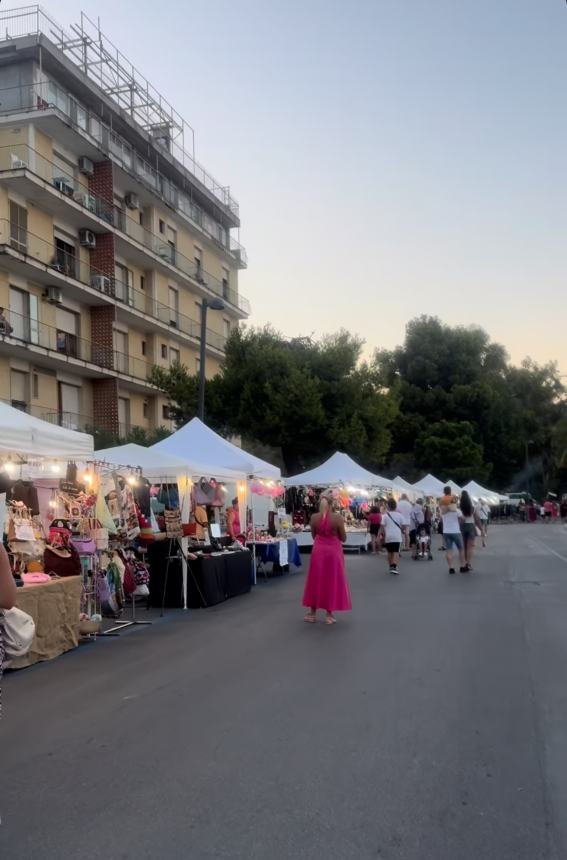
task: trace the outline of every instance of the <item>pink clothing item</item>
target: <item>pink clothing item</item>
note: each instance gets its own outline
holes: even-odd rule
[[[352,610],[352,605],[348,584],[346,577],[343,551],[341,541],[333,532],[327,515],[322,520],[315,538],[303,599],[303,606],[318,609],[323,609],[330,612]]]
[[[370,513],[367,518],[370,525],[380,525],[382,520],[382,517],[380,513]]]

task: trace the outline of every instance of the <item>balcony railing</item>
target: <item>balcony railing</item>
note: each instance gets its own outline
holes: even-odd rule
[[[102,85],[102,63],[110,65],[110,71],[114,71],[112,89],[103,88],[123,111],[130,107],[124,87],[116,87],[115,81],[130,78],[132,90],[140,88],[146,95],[146,104],[160,104],[159,116],[171,117],[175,125],[186,125],[182,119],[122,55],[118,50],[101,35],[99,27],[90,22],[87,16],[81,15],[81,36],[77,40],[77,26],[71,36],[38,6],[34,5],[0,12],[0,40],[11,40],[22,36],[43,34],[84,72],[86,67],[87,73],[98,85]],[[181,146],[172,141],[172,154],[183,170],[197,179],[223,205],[238,216],[238,202],[231,196],[229,188],[220,183]],[[92,62],[87,62],[87,50],[94,41],[96,59],[91,57]],[[91,33],[82,32],[85,23],[91,24]],[[147,127],[153,123],[147,121],[142,123]],[[101,47],[96,51],[99,41]]]
[[[226,249],[231,250],[228,238],[230,234],[186,193],[181,190],[135,151],[128,143],[102,122],[98,116],[88,111],[67,91],[54,82],[46,79],[35,84],[0,89],[0,115],[21,111],[43,111],[50,109],[62,116],[66,124],[71,124],[78,132],[155,194],[160,196],[181,214]],[[244,248],[231,237],[234,251],[238,251],[245,256]]]
[[[147,381],[152,367],[146,360],[122,353],[102,344],[84,339],[75,334],[66,332],[54,326],[48,325],[30,317],[8,310],[4,310],[4,319],[0,319],[0,341],[19,342],[27,347],[36,346],[46,350],[53,354],[91,364],[103,369],[126,375],[139,380]]]
[[[188,278],[213,292],[244,313],[250,314],[250,304],[247,299],[221,280],[207,272],[192,259],[187,258],[160,236],[143,227],[138,221],[90,191],[88,186],[82,182],[74,175],[44,157],[34,149],[25,144],[0,147],[0,172],[20,170],[26,170],[44,180],[88,211],[102,219],[154,254]]]
[[[135,289],[130,285],[115,277],[110,278],[89,264],[85,263],[72,253],[25,230],[18,225],[4,219],[0,219],[0,244],[4,244],[63,275],[69,277],[83,285],[93,288],[124,306],[134,309],[175,330],[188,335],[196,340],[200,340],[200,323],[154,299],[146,293]],[[207,345],[219,351],[224,351],[226,344],[226,337],[208,329],[205,337]]]

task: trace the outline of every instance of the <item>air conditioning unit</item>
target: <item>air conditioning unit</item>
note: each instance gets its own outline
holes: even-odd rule
[[[96,197],[90,194],[85,193],[81,193],[76,198],[79,203],[85,208],[94,213],[96,213]]]
[[[105,294],[110,295],[111,291],[111,282],[110,278],[102,275],[93,275],[91,278],[91,286],[96,289]]]
[[[61,304],[63,300],[63,293],[61,288],[56,286],[48,286],[46,290],[45,297],[47,301],[53,304]]]
[[[163,259],[171,263],[171,256],[172,250],[170,246],[166,245],[161,245],[158,250],[158,255]]]
[[[17,154],[11,153],[11,169],[23,169],[27,168],[27,164],[24,160],[20,159]]]
[[[74,193],[74,189],[68,178],[64,177],[54,177],[53,182],[55,187],[61,192],[67,196],[72,197]]]
[[[88,157],[82,156],[78,160],[78,167],[80,172],[85,175],[93,177],[94,173],[94,164]]]
[[[80,229],[79,232],[79,241],[81,246],[84,247],[94,249],[96,246],[96,236],[94,232],[88,229]]]
[[[140,208],[140,202],[137,194],[132,192],[128,192],[125,196],[124,200],[126,207],[130,209],[135,210]]]

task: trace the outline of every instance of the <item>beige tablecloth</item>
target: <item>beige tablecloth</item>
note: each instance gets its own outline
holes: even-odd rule
[[[79,623],[81,588],[81,578],[77,576],[55,580],[45,584],[18,589],[17,606],[32,616],[36,625],[36,634],[29,653],[11,663],[10,668],[22,668],[41,661],[49,660],[77,646],[79,641]]]

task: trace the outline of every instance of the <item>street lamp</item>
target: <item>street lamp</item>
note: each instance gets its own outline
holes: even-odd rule
[[[200,353],[199,384],[198,411],[198,416],[201,421],[204,421],[205,394],[205,374],[206,352],[207,313],[208,309],[213,310],[221,311],[225,309],[225,304],[220,298],[210,299],[203,298],[201,305],[201,330]]]

